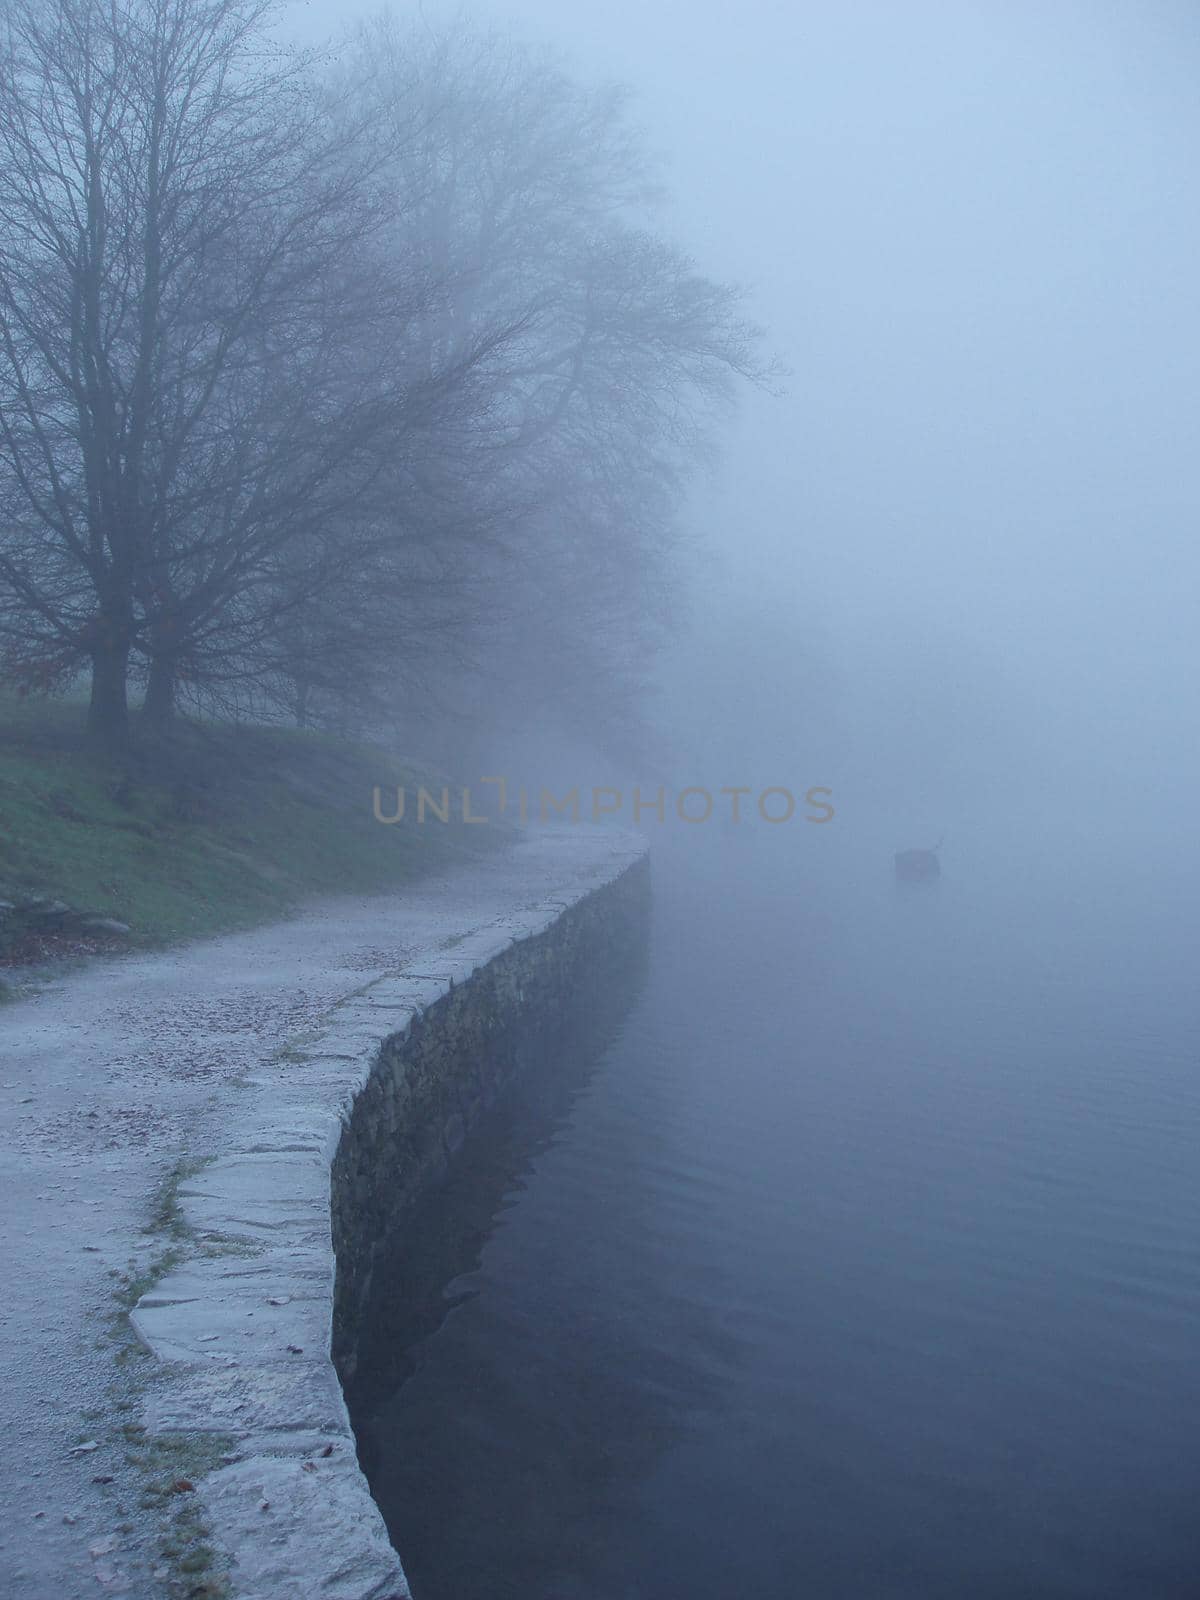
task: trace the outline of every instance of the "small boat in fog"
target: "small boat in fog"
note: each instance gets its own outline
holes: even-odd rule
[[[940,863],[938,855],[942,842],[939,838],[938,844],[931,849],[910,849],[897,852],[894,857],[895,876],[899,882],[932,882],[940,876]]]

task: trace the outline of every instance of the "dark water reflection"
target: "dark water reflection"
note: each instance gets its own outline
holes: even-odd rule
[[[420,1600],[673,1600],[689,1594],[773,1597],[1164,1597],[1200,1595],[1200,1109],[1196,867],[1187,834],[1130,850],[1108,832],[1072,827],[1036,843],[999,830],[955,841],[937,888],[898,891],[888,875],[890,842],[769,835],[660,852],[650,970],[634,1008],[598,1051],[580,1051],[474,1150],[470,1167],[409,1236],[439,1241],[421,1260],[398,1254],[386,1300],[411,1310],[387,1320],[372,1393],[356,1408],[365,1461]]]

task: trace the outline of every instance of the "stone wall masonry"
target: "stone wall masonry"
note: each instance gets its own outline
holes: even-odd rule
[[[178,1200],[189,1237],[186,1259],[142,1297],[131,1317],[140,1338],[166,1365],[150,1388],[145,1421],[152,1434],[218,1435],[230,1441],[220,1466],[196,1482],[216,1548],[241,1600],[405,1600],[409,1587],[361,1471],[338,1372],[352,1377],[357,1359],[356,1329],[369,1293],[376,1246],[402,1207],[440,1175],[505,1085],[552,1045],[562,1014],[584,987],[603,983],[606,966],[644,923],[649,884],[644,844],[635,835],[564,829],[553,869],[532,901],[478,926],[465,911],[396,974],[371,983],[331,1012],[318,1032],[265,1065],[217,1158],[180,1183]]]

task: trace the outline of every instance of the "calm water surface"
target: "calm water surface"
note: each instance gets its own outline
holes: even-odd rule
[[[762,1599],[1177,1600],[1200,1594],[1200,1031],[1196,854],[1187,833],[1150,845],[1099,827],[1027,834],[1015,827],[949,843],[937,888],[898,891],[887,870],[893,845],[811,828],[669,839],[656,857],[654,926],[648,972],[632,1011],[489,1135],[416,1234],[429,1243],[394,1263],[396,1298],[412,1308],[357,1419],[365,1465],[420,1600],[676,1600],[695,1594]]]

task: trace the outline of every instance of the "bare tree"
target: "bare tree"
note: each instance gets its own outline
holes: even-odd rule
[[[669,619],[670,565],[682,495],[740,381],[771,382],[776,370],[760,356],[760,334],[741,315],[739,291],[707,279],[654,231],[657,187],[622,90],[580,88],[555,58],[495,31],[460,22],[441,33],[383,18],[363,30],[353,73],[395,126],[419,120],[420,136],[396,144],[387,171],[398,192],[410,197],[395,221],[409,256],[446,289],[446,305],[427,323],[427,358],[434,369],[494,325],[518,331],[494,344],[486,371],[494,400],[486,415],[485,467],[470,486],[481,509],[491,498],[513,510],[500,553],[481,557],[491,579],[491,604],[474,644],[466,693],[489,709],[504,695],[541,711],[569,701],[576,717],[609,701],[624,707]]]
[[[52,671],[91,662],[90,728],[112,745],[125,739],[130,653],[148,662],[150,712],[168,714],[178,673],[225,606],[243,609],[302,519],[310,523],[361,495],[376,469],[381,438],[406,400],[384,365],[398,301],[391,284],[362,265],[364,244],[379,225],[369,186],[377,155],[352,120],[334,117],[302,62],[263,54],[270,0],[13,0],[0,65],[0,558],[9,662],[32,672],[40,654]],[[377,351],[372,372],[361,367],[368,325]],[[347,360],[348,326],[359,362]]]
[[[400,684],[410,693],[533,694],[530,662],[554,651],[558,669],[538,684],[539,703],[622,704],[667,616],[675,519],[683,490],[738,379],[768,378],[735,290],[708,281],[653,231],[647,166],[620,92],[581,90],[553,59],[472,27],[404,32],[385,19],[363,34],[353,62],[318,82],[306,61],[265,49],[272,0],[11,0],[0,55],[0,670],[46,685],[91,665],[90,728],[113,747],[126,738],[128,681],[144,683],[146,720],[165,723],[180,691],[206,706],[287,707],[296,717],[382,715]]]

